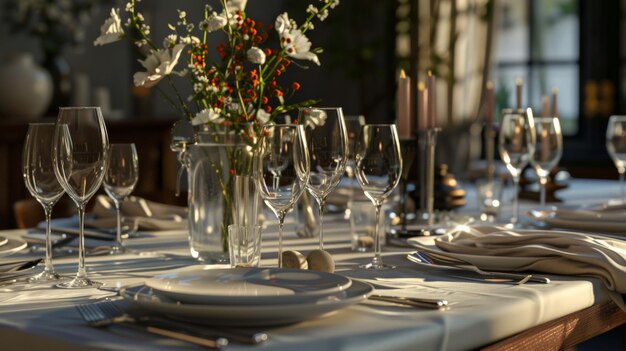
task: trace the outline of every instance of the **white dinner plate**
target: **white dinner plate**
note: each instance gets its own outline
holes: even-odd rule
[[[566,209],[558,209],[560,210],[530,211],[526,214],[533,220],[545,223],[550,227],[568,229],[579,231],[583,231],[600,232],[626,235],[626,214],[612,213],[609,211],[597,211],[580,209],[576,210]]]
[[[349,288],[335,294],[320,297],[310,296],[301,296],[301,303],[283,304],[235,305],[223,304],[211,305],[183,303],[170,298],[158,291],[144,285],[123,288],[120,293],[125,300],[136,307],[177,318],[188,320],[192,317],[194,322],[204,324],[224,326],[269,326],[289,324],[311,319],[363,301],[375,290],[371,285],[358,281],[353,281]]]
[[[348,288],[351,283],[350,279],[340,275],[309,270],[268,268],[209,269],[203,266],[165,274],[146,280],[145,285],[172,298],[186,303],[209,304],[244,304],[248,305],[298,303],[300,297],[305,295],[320,296],[338,293]]]
[[[5,244],[0,246],[0,257],[8,256],[21,250],[27,246],[26,242],[20,239],[16,238],[4,238],[8,241]]]
[[[8,243],[8,239],[6,237],[0,236],[0,247]]]

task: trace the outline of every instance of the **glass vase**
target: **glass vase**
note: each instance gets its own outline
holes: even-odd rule
[[[189,212],[189,242],[192,257],[207,263],[229,263],[228,240],[228,228],[229,224],[246,225],[256,225],[258,216],[259,200],[251,174],[254,149],[249,141],[234,132],[226,131],[209,131],[203,130],[196,133],[196,143],[185,152],[185,166],[187,167],[189,184],[188,204]]]

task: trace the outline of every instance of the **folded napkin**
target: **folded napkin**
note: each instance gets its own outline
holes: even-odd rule
[[[139,197],[131,196],[126,199],[122,204],[120,210],[123,220],[123,224],[139,230],[166,230],[185,229],[187,226],[187,208],[153,202]],[[89,226],[101,228],[111,228],[116,227],[116,215],[114,203],[111,199],[103,195],[97,195],[93,211],[95,218],[86,222]]]
[[[435,245],[447,255],[473,264],[483,269],[521,271],[534,271],[564,275],[587,276],[599,278],[610,291],[626,294],[626,242],[614,238],[564,231],[526,230],[513,231],[497,227],[460,227],[459,229],[435,239]]]

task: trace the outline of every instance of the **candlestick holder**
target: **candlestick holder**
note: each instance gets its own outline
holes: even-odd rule
[[[401,139],[400,144],[402,156],[403,164],[400,187],[400,201],[399,216],[401,227],[401,231],[406,232],[408,222],[411,220],[410,215],[407,210],[407,202],[408,192],[407,190],[409,173],[416,158],[417,148],[417,138]]]
[[[418,131],[418,146],[420,158],[420,207],[419,216],[420,222],[426,226],[425,230],[431,230],[435,224],[434,211],[434,185],[435,151],[437,140],[437,136],[441,129],[439,128],[429,128]]]
[[[497,129],[497,125],[491,122],[485,122],[484,125],[485,151],[485,156],[487,164],[486,169],[486,178],[488,182],[492,183],[494,178],[495,172],[495,138]]]

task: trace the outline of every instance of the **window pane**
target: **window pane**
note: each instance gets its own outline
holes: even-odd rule
[[[516,87],[516,80],[521,79],[524,85],[522,92],[522,106],[524,107],[528,106],[528,98],[526,85],[528,80],[528,66],[524,65],[514,65],[516,66],[496,67],[493,73],[495,87],[496,111],[500,111],[505,108],[516,108],[516,95],[515,91]]]
[[[512,0],[504,0],[498,3],[498,12],[496,27],[495,62],[522,62],[528,60],[529,37],[528,22],[528,5],[526,1]]]
[[[534,19],[534,27],[533,46],[532,50],[534,59],[545,60],[578,60],[579,54],[579,33],[578,0],[535,0],[533,3]]]
[[[551,65],[539,67],[535,66],[531,67],[531,80],[530,84],[531,98],[529,105],[532,106],[534,112],[537,116],[541,115],[541,100],[542,96],[546,95],[550,97],[550,104],[552,104],[552,88],[558,88],[558,112],[561,118],[562,131],[564,135],[571,135],[576,134],[578,130],[579,104],[579,94],[578,65],[574,64],[568,65]]]

